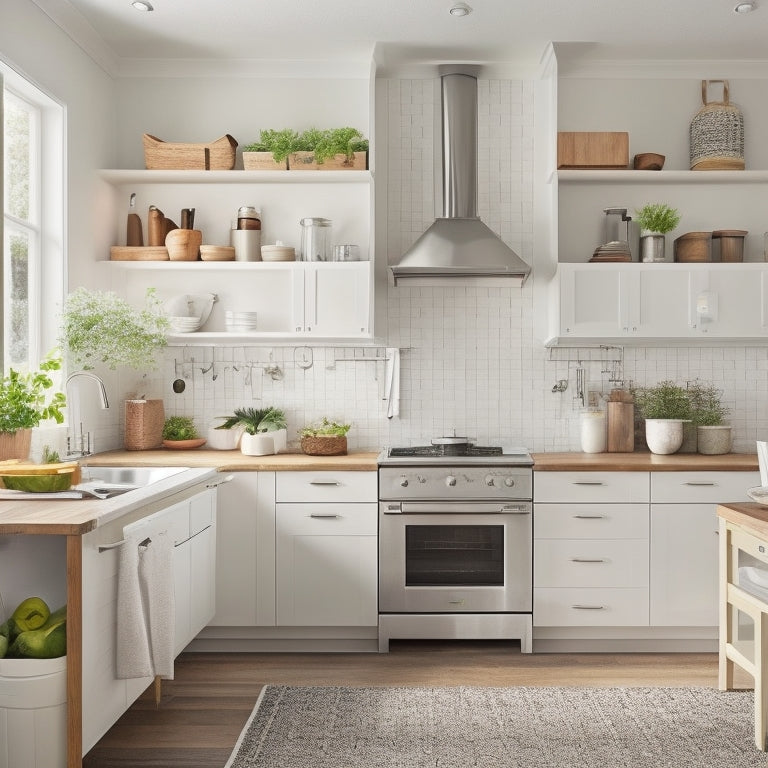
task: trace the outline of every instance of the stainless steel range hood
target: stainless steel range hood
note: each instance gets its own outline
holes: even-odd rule
[[[503,286],[522,286],[531,268],[477,217],[477,79],[472,75],[456,71],[441,76],[442,111],[443,216],[436,220],[401,259],[399,263],[391,267],[395,284],[443,286],[464,283]]]

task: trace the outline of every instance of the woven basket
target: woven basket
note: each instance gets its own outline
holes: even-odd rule
[[[124,446],[126,450],[148,450],[159,448],[162,444],[162,434],[164,422],[164,413],[163,402],[160,398],[152,400],[125,400],[125,427]]]
[[[690,169],[695,170],[741,170],[745,169],[744,152],[744,120],[740,109],[729,102],[729,86],[726,80],[702,80],[702,106],[692,120],[690,126]],[[723,102],[709,102],[707,91],[709,83],[723,83]]]
[[[320,436],[318,437],[306,436],[301,437],[301,448],[302,452],[309,455],[325,456],[347,455],[347,440],[346,436]]]

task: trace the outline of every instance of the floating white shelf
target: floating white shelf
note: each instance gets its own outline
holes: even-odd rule
[[[208,184],[321,184],[349,183],[371,184],[373,172],[348,170],[344,171],[248,171],[240,170],[218,171],[170,170],[105,169],[99,172],[100,177],[111,184],[170,184]]]
[[[752,171],[693,171],[689,170],[649,171],[625,170],[558,170],[553,176],[560,184],[579,183],[618,183],[655,184],[659,185],[670,184],[744,184],[768,182],[768,170]]]

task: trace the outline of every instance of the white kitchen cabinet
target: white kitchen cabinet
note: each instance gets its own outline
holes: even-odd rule
[[[170,342],[196,345],[237,344],[262,340],[295,340],[367,338],[373,337],[373,185],[370,171],[292,171],[270,172],[232,171],[130,171],[110,170],[101,172],[106,194],[111,193],[118,216],[113,243],[123,244],[126,233],[122,201],[136,192],[136,210],[143,216],[150,204],[159,207],[171,219],[180,207],[196,206],[195,226],[203,231],[203,243],[229,244],[231,221],[244,201],[257,207],[262,212],[262,244],[274,243],[278,238],[299,250],[300,218],[320,213],[333,221],[333,242],[358,244],[364,261],[343,263],[257,262],[109,261],[106,252],[103,261],[111,271],[112,289],[136,304],[142,304],[147,287],[155,287],[163,299],[180,294],[180,279],[185,293],[216,293],[218,300],[208,321],[200,332],[171,335]],[[225,333],[225,310],[257,311],[257,330],[249,333]]]
[[[274,626],[276,622],[275,601],[275,472],[238,472],[233,474],[233,480],[219,487],[216,583],[216,612],[209,625],[239,627]]]
[[[116,672],[118,567],[119,549],[112,545],[123,538],[123,525],[119,519],[82,536],[82,652],[83,656],[82,693],[83,753],[88,751],[151,683],[153,678],[117,679]],[[173,571],[176,620],[175,652],[182,650],[207,622],[213,612],[212,598],[214,591],[212,580],[215,572],[216,489],[208,488],[172,504],[148,510],[146,516],[130,525],[131,536],[140,536],[143,528],[149,531],[167,531],[174,541]]]
[[[648,626],[648,519],[649,475],[644,472],[541,472],[534,475],[534,627]]]
[[[375,472],[325,472],[278,472],[276,490],[276,578],[278,626],[323,626],[372,627],[378,623],[377,584],[378,572],[377,545],[378,511]]]
[[[748,500],[746,489],[759,484],[759,472],[652,472],[651,476],[650,621],[653,626],[686,626],[715,627],[718,623],[718,524],[716,504]]]

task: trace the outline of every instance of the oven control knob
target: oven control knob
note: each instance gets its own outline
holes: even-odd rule
[[[504,483],[506,487],[511,487],[515,485],[515,480],[511,477],[507,477],[504,479]]]
[[[489,475],[488,474],[485,478],[485,484],[490,487],[494,487],[494,480],[493,476]]]
[[[401,476],[399,480],[399,485],[402,487],[406,487],[410,484],[406,476]]]
[[[447,486],[451,487],[455,486],[457,481],[455,476],[450,475],[446,478],[446,482],[445,480]]]

